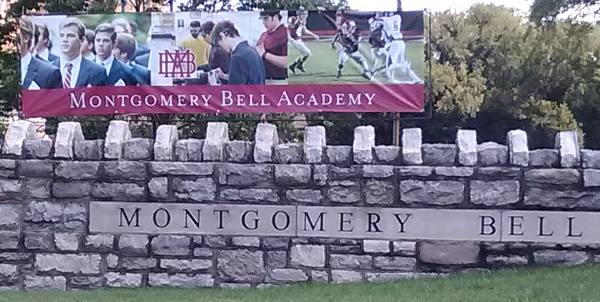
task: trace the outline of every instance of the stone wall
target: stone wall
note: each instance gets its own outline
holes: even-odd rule
[[[600,245],[514,242],[486,242],[279,237],[159,234],[89,233],[90,202],[122,201],[199,204],[296,205],[318,205],[372,207],[594,211],[600,210],[600,151],[580,150],[574,132],[557,134],[556,149],[530,151],[527,147],[527,135],[521,131],[510,131],[506,146],[488,142],[479,144],[474,131],[459,131],[455,144],[422,144],[420,129],[404,129],[401,147],[375,146],[374,128],[357,127],[353,146],[326,146],[324,127],[307,127],[303,144],[278,144],[277,129],[268,123],[259,125],[254,142],[229,141],[226,123],[210,123],[205,140],[179,139],[174,126],[160,126],[155,139],[131,138],[126,122],[111,122],[106,140],[85,141],[78,123],[61,123],[55,140],[32,140],[32,125],[24,121],[12,123],[2,145],[0,171],[0,287],[10,289],[70,289],[112,287],[250,287],[306,281],[327,282],[383,281],[444,275],[451,272],[474,271],[533,265],[575,265],[600,259]]]

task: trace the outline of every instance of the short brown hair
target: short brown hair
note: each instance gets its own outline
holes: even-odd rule
[[[232,37],[238,37],[240,36],[239,32],[232,21],[222,21],[218,23],[217,23],[213,29],[211,39],[214,45],[215,44],[221,40],[220,35],[222,32],[225,36]]]
[[[84,38],[86,29],[85,25],[78,19],[70,17],[64,20],[60,25],[60,29],[70,26],[77,26],[77,31],[78,37],[81,41]]]
[[[31,47],[33,42],[34,42],[34,34],[36,33],[34,24],[32,22],[29,18],[24,16],[19,19],[19,29],[21,33],[24,37],[29,37],[30,41],[28,46]]]
[[[134,56],[136,48],[135,38],[131,35],[127,33],[118,33],[117,36],[116,41],[115,48],[118,48],[122,53],[126,53],[127,54],[127,58],[128,60],[132,60]]]
[[[95,30],[95,34],[97,34],[100,32],[109,34],[113,43],[116,41],[117,35],[114,26],[108,23],[102,23],[97,26]]]
[[[49,39],[49,31],[48,27],[44,24],[35,24],[36,28],[39,30],[39,34],[41,34],[43,38],[48,39]]]

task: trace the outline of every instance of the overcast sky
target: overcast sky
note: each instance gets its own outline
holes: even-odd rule
[[[506,6],[512,8],[518,9],[524,12],[528,11],[533,0],[449,0],[431,0],[427,1],[421,0],[402,0],[403,10],[421,10],[426,8],[432,11],[443,11],[448,9],[452,10],[463,11],[467,9],[472,5],[476,3],[489,3]],[[396,0],[348,0],[351,8],[358,10],[396,10]]]

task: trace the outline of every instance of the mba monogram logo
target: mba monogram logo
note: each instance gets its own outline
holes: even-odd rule
[[[183,50],[179,50],[171,51],[165,50],[158,53],[159,57],[159,69],[158,74],[168,78],[187,78],[191,76],[196,70],[195,57],[194,53],[189,50],[181,51]]]

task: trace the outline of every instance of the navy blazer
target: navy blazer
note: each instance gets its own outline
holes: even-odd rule
[[[145,85],[150,85],[151,83],[151,77],[150,70],[147,68],[137,64],[131,62],[127,65],[125,65],[129,70],[130,74],[134,77],[137,83],[142,86]]]
[[[51,53],[49,53],[48,60],[49,62],[53,62],[59,59],[59,57],[58,56]]]
[[[107,81],[106,70],[101,66],[87,59],[82,57],[81,62],[79,73],[75,87],[87,87],[88,85],[95,86],[107,86]],[[54,61],[54,65],[59,68],[61,62],[60,57],[58,60]]]
[[[23,89],[28,89],[34,80],[37,85],[38,85],[40,89],[47,89],[62,88],[62,80],[60,70],[48,62],[44,61],[33,56],[29,64],[22,86]]]
[[[136,43],[136,48],[134,54],[134,58],[135,58],[142,55],[146,54],[150,52],[149,48],[144,45],[140,43]]]
[[[148,67],[149,61],[149,57],[150,53],[148,51],[148,53],[137,56],[134,60],[135,63],[142,66],[147,67]]]
[[[138,83],[135,78],[125,66],[125,65],[115,58],[113,58],[112,64],[107,80],[107,84],[111,86],[117,83],[120,79],[127,85],[131,85],[135,86]]]

